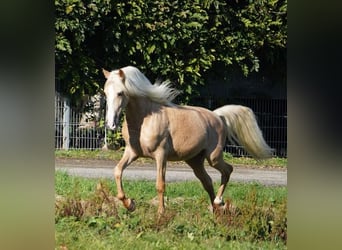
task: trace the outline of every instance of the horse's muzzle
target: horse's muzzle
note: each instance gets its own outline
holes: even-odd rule
[[[115,131],[117,127],[116,124],[109,125],[107,122],[106,127],[106,128],[111,130]]]

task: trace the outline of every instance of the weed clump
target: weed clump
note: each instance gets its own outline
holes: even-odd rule
[[[279,204],[274,204],[274,202],[265,202],[259,204],[257,193],[255,189],[253,189],[246,194],[246,201],[237,207],[233,206],[230,200],[226,200],[227,207],[224,211],[216,215],[216,219],[218,223],[225,226],[227,231],[226,241],[236,240],[241,241],[241,240],[252,241],[275,241],[282,240],[286,245],[287,239],[287,204],[286,199]]]
[[[55,216],[56,220],[65,217],[73,217],[77,220],[87,217],[95,216],[112,217],[118,217],[118,212],[117,207],[118,199],[110,194],[108,186],[102,182],[99,182],[96,187],[96,191],[91,194],[89,199],[81,199],[76,189],[74,194],[70,197],[65,198],[62,196],[56,196],[55,205]]]

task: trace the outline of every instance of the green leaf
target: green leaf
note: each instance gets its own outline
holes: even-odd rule
[[[156,46],[153,44],[153,45],[147,48],[148,53],[151,54],[155,51]]]
[[[66,14],[68,14],[72,12],[74,7],[75,7],[75,4],[73,4],[68,6],[67,6],[65,10]]]
[[[141,50],[142,46],[140,42],[138,40],[136,43],[136,49]]]
[[[193,68],[191,66],[187,66],[185,69],[186,72],[188,72],[192,73],[193,72]]]
[[[186,87],[186,90],[185,88],[186,93],[191,94],[192,93],[192,89],[191,85],[188,84]]]
[[[187,23],[186,26],[190,28],[198,28],[202,27],[202,24],[197,22],[189,22],[191,23]]]

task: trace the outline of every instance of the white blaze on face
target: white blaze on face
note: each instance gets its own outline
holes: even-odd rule
[[[106,96],[106,126],[110,129],[115,130],[118,126],[120,115],[122,111],[126,106],[128,102],[128,97],[124,93],[125,87],[123,82],[125,77],[122,70],[118,70],[110,72],[103,70],[104,75],[107,80],[104,87],[104,91]]]
[[[107,127],[110,129],[115,130],[116,128],[115,119],[114,121],[115,113],[115,94],[114,89],[112,86],[111,88],[107,88],[105,93],[106,93],[107,106],[106,115],[106,119]]]
[[[105,87],[104,91],[106,95],[107,106],[106,115],[106,123],[108,128],[114,130],[119,126],[120,116],[121,113],[127,104],[128,100],[128,97],[124,95],[124,86],[122,82],[122,79],[118,73],[119,72],[114,71],[110,75],[105,85]]]

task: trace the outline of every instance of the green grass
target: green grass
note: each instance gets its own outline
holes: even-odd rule
[[[55,186],[56,194],[64,198],[56,203],[55,218],[55,228],[56,250],[63,246],[69,249],[286,249],[287,223],[287,210],[286,206],[287,194],[287,187],[267,187],[257,184],[246,184],[230,183],[225,193],[225,198],[233,205],[228,213],[216,217],[208,210],[209,198],[199,182],[166,183],[166,213],[160,220],[156,219],[157,207],[154,201],[156,196],[155,183],[148,181],[124,181],[124,187],[127,195],[136,200],[136,210],[131,213],[127,212],[120,203],[116,204],[112,199],[116,193],[116,187],[114,182],[106,179],[87,179],[79,177],[72,177],[63,172],[57,171],[55,178]],[[100,182],[102,187],[96,190]],[[219,183],[215,183],[216,190]]]
[[[61,150],[55,150],[55,156],[61,158],[89,159],[109,160],[113,160],[117,161],[121,159],[123,152],[122,150],[110,150],[106,151],[102,150],[67,150],[69,151]],[[224,153],[225,160],[231,164],[263,167],[287,167],[287,158],[283,158],[275,157],[270,159],[264,160],[256,160],[252,158],[246,157],[232,157],[229,153]],[[153,160],[144,158],[140,158],[136,161],[141,162],[153,162]]]
[[[112,151],[114,150],[55,150],[55,157],[66,158],[88,159],[111,160],[120,160],[121,156],[122,156],[123,152],[122,150]]]

